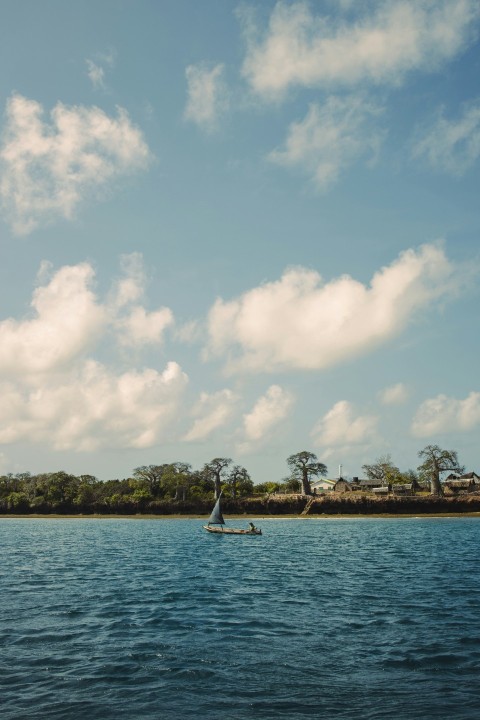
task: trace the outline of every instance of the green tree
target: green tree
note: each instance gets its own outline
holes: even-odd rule
[[[284,488],[286,493],[299,493],[301,489],[301,481],[297,478],[291,477],[285,479],[284,484]]]
[[[85,508],[90,507],[95,502],[96,496],[96,491],[100,482],[94,476],[88,475],[81,475],[79,478],[79,484],[74,501],[75,505]]]
[[[185,501],[192,482],[192,473],[190,464],[182,462],[175,462],[166,466],[162,477],[162,488],[175,500],[181,500]]]
[[[266,482],[255,485],[253,489],[254,494],[258,495],[266,493],[268,494],[272,494],[278,491],[281,487],[279,483],[271,481],[266,481]]]
[[[241,496],[245,496],[252,493],[253,487],[253,483],[246,468],[238,465],[234,465],[226,479],[230,488],[232,497],[236,499],[237,495]]]
[[[214,483],[210,476],[210,474],[203,469],[191,471],[189,493],[198,498],[210,496],[214,489]]]
[[[287,458],[287,463],[291,471],[291,478],[299,480],[302,484],[302,491],[303,495],[312,495],[311,485],[310,481],[312,477],[325,476],[327,472],[327,468],[325,464],[319,462],[316,455],[308,451],[302,451],[292,455]]]
[[[163,475],[170,470],[170,464],[163,464],[161,465],[152,465],[136,467],[133,471],[133,477],[138,480],[142,480],[147,483],[149,491],[152,496],[158,496],[162,483]]]
[[[390,453],[376,459],[376,461],[372,464],[366,464],[361,467],[369,480],[377,480],[384,485],[406,482],[402,477],[402,474],[399,468],[393,464]]]
[[[203,471],[209,479],[213,480],[214,486],[214,496],[216,500],[219,496],[221,491],[221,485],[225,475],[225,471],[232,462],[232,459],[228,458],[215,458],[204,465]]]
[[[43,496],[48,504],[52,507],[73,503],[74,499],[78,492],[79,480],[76,476],[67,473],[63,471],[45,473],[37,476],[36,493]]]
[[[10,493],[7,497],[7,505],[8,509],[18,513],[27,512],[29,508],[29,501],[27,495],[24,493],[15,491]]]
[[[464,467],[459,464],[457,452],[452,450],[443,450],[437,445],[428,445],[418,453],[419,458],[425,460],[418,468],[420,476],[430,481],[431,495],[439,496],[443,494],[441,483],[441,475],[447,471],[460,473],[464,473]]]

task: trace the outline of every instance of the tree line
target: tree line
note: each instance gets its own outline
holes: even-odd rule
[[[231,458],[217,457],[196,471],[189,463],[177,462],[136,467],[129,478],[101,481],[91,475],[75,475],[62,471],[37,474],[26,472],[0,476],[0,513],[100,513],[115,514],[159,512],[176,504],[185,507],[186,503],[201,509],[221,494],[233,501],[252,496],[278,492],[312,495],[312,480],[327,473],[327,466],[319,461],[314,452],[302,451],[288,457],[286,461],[290,474],[279,482],[254,483],[245,467],[235,464]],[[373,464],[361,466],[368,478],[377,479],[384,484],[428,480],[433,495],[442,494],[441,477],[444,472],[463,472],[455,451],[443,450],[438,445],[429,445],[418,453],[423,462],[416,470],[400,471],[388,455],[380,458]]]

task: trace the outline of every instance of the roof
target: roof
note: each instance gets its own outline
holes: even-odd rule
[[[445,482],[451,481],[462,480],[473,480],[476,482],[480,482],[480,476],[473,471],[471,472],[460,475],[452,473],[445,479]]]
[[[381,480],[365,479],[363,480],[359,480],[354,484],[357,484],[362,487],[373,487],[371,488],[381,487],[383,484]]]
[[[472,480],[470,479],[457,479],[455,480],[445,481],[444,485],[451,488],[461,489],[465,488],[468,489],[472,484]]]
[[[311,486],[312,488],[325,487],[332,487],[336,484],[336,480],[324,479],[320,479],[322,480],[318,480],[311,482]]]

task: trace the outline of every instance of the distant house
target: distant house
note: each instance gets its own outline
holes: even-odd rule
[[[388,495],[390,491],[390,486],[385,486],[381,485],[380,486],[372,487],[370,491],[377,495]]]
[[[460,479],[472,479],[475,485],[480,487],[480,476],[474,472],[472,470],[472,472],[462,475]]]
[[[475,490],[475,485],[471,478],[467,479],[446,480],[443,485],[445,494],[450,495],[462,494],[466,494]]]
[[[378,479],[363,479],[361,480],[357,480],[356,484],[360,490],[370,491],[370,492],[378,488],[388,487],[384,485],[383,481]]]
[[[394,495],[414,495],[416,487],[417,487],[417,483],[405,483],[403,484],[396,484],[392,485],[392,491]]]
[[[451,473],[445,480],[443,484],[445,494],[464,494],[478,490],[480,490],[480,478],[474,471],[461,475]]]
[[[430,491],[431,487],[431,485],[429,481],[417,481],[416,484],[416,490],[426,492]]]
[[[315,481],[311,482],[311,486],[313,494],[328,492],[333,490],[335,485],[335,480],[325,479]]]
[[[347,492],[351,492],[353,488],[353,484],[341,477],[340,478],[336,480],[333,489],[336,492],[342,493]]]
[[[472,480],[475,485],[480,485],[480,476],[475,473],[474,471],[460,475],[452,473],[445,479],[445,482],[456,480]]]
[[[361,491],[374,492],[377,494],[387,494],[390,490],[390,486],[384,486],[381,480],[360,479],[357,477],[353,477],[351,481],[348,481],[343,478],[339,478],[336,482],[333,491],[341,493],[355,491]]]

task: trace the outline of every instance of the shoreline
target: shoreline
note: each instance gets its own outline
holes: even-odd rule
[[[309,515],[285,514],[260,515],[256,514],[247,515],[250,518],[258,521],[297,520],[306,521],[352,519],[409,519],[416,518],[421,519],[458,518],[467,517],[480,518],[480,512],[470,512],[430,513],[363,513],[355,514],[347,513],[339,514],[329,513]],[[196,520],[207,521],[209,515],[170,514],[166,515],[144,514],[125,515],[117,514],[35,514],[0,514],[0,520],[34,519],[57,520],[141,520]],[[248,521],[247,516],[243,515],[228,515],[227,527],[233,521]]]

